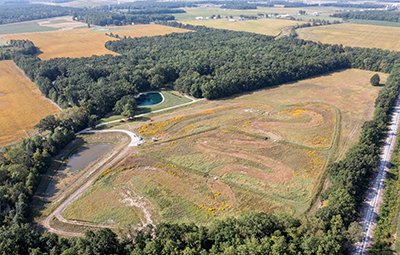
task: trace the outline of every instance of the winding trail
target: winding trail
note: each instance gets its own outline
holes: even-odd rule
[[[387,137],[383,146],[378,171],[371,185],[366,194],[366,197],[363,204],[361,214],[361,222],[363,230],[363,238],[361,242],[355,244],[355,248],[352,254],[359,255],[368,254],[368,250],[373,243],[374,231],[376,226],[378,214],[383,200],[384,182],[389,168],[392,155],[395,148],[397,133],[400,122],[400,94],[396,101],[395,107],[393,108],[392,119],[388,129]]]
[[[103,133],[117,132],[127,134],[130,138],[130,143],[125,147],[112,153],[107,157],[98,162],[69,188],[64,191],[56,201],[62,201],[44,220],[42,223],[43,227],[47,229],[50,232],[65,236],[80,236],[84,235],[80,232],[65,231],[52,226],[51,225],[52,218],[55,218],[63,223],[89,227],[111,227],[98,224],[93,224],[86,222],[65,219],[62,215],[63,211],[72,203],[80,197],[94,182],[104,171],[115,165],[128,155],[131,151],[132,147],[138,146],[144,142],[142,138],[130,131],[120,129],[98,130],[93,130],[87,129],[78,133],[80,134]]]
[[[79,132],[78,134],[107,133],[114,133],[116,132],[125,134],[130,137],[130,143],[123,149],[116,150],[107,157],[98,162],[86,172],[83,176],[67,189],[57,198],[53,202],[60,203],[42,222],[43,227],[49,231],[64,236],[83,236],[82,232],[65,231],[56,227],[51,226],[52,219],[55,218],[62,223],[90,227],[106,227],[110,228],[110,226],[105,226],[98,224],[94,224],[87,222],[66,219],[62,216],[62,212],[72,203],[80,197],[94,182],[103,172],[115,165],[128,155],[131,151],[131,148],[138,146],[145,142],[142,138],[136,134],[130,131],[122,129],[117,129],[95,130],[89,128]],[[142,223],[143,226],[154,223],[149,209],[144,207],[144,199],[132,198],[132,193],[126,193],[122,200],[132,205],[130,206],[135,206],[142,210],[145,217]],[[191,100],[190,102],[161,109],[138,115],[135,117],[140,117],[152,114],[166,111],[193,104],[204,99],[194,99],[188,96],[185,96]],[[96,127],[101,127],[109,124],[118,123],[124,119],[121,119],[98,124]]]

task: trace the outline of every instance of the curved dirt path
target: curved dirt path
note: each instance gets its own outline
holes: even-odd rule
[[[155,220],[153,219],[156,211],[156,209],[153,205],[153,204],[144,197],[137,194],[132,190],[128,188],[121,188],[117,190],[116,188],[113,188],[121,198],[121,202],[128,206],[129,207],[133,207],[139,209],[143,214],[141,221],[141,225],[137,228],[141,229],[148,225],[153,225]]]
[[[80,236],[84,235],[80,232],[65,231],[51,226],[51,219],[56,218],[61,222],[68,224],[91,227],[110,227],[98,224],[94,224],[78,221],[65,219],[62,215],[62,213],[66,208],[83,194],[104,171],[115,165],[128,155],[132,147],[138,146],[144,142],[143,139],[134,133],[129,131],[120,129],[100,130],[93,130],[87,129],[79,132],[79,134],[102,133],[118,132],[123,133],[129,136],[131,140],[127,146],[121,149],[115,151],[107,157],[98,162],[84,175],[68,189],[64,191],[56,201],[64,199],[44,220],[42,223],[43,227],[47,229],[50,232],[65,236]]]

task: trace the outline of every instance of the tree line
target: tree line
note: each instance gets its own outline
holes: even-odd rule
[[[369,3],[342,3],[338,2],[336,3],[320,3],[320,6],[332,7],[351,8],[358,8],[373,9],[384,8],[387,6],[383,4]]]
[[[63,7],[57,6],[53,6],[40,4],[20,3],[22,4],[12,3],[7,3],[5,4],[0,4],[0,24],[4,24],[40,19],[50,18],[54,17],[70,15],[74,12],[74,8]]]
[[[173,88],[196,97],[215,99],[261,88],[281,84],[351,66],[341,47],[329,46],[308,42],[289,39],[275,40],[271,37],[238,32],[213,30],[202,28],[195,33],[185,33],[138,39],[124,39],[114,43],[107,43],[106,46],[111,50],[121,53],[121,56],[105,56],[75,59],[54,59],[47,61],[42,61],[36,57],[23,55],[13,59],[38,86],[43,93],[64,108],[74,105],[81,106],[85,104],[92,113],[101,116],[112,110],[116,102],[124,96],[148,90],[155,90],[166,87]]]
[[[400,22],[400,12],[395,11],[373,10],[367,10],[363,11],[351,11],[333,14],[332,16],[335,17],[346,19],[354,19],[373,20],[383,21],[396,22]]]
[[[2,47],[0,47],[0,60],[8,60],[12,59],[13,56],[18,55],[35,55],[39,53],[41,53],[40,52],[36,46],[31,41],[27,40],[10,40],[10,42],[6,45]]]
[[[400,83],[399,53],[373,49],[348,48],[337,45],[332,46],[292,39],[275,40],[271,37],[246,33],[204,28],[186,27],[197,31],[196,33],[174,34],[163,37],[128,39],[106,44],[108,48],[120,52],[121,56],[108,56],[73,59],[57,59],[42,61],[32,52],[15,51],[11,57],[38,86],[43,93],[68,109],[60,116],[46,118],[39,123],[37,135],[4,149],[0,155],[0,254],[236,254],[342,254],[359,236],[359,227],[355,222],[358,207],[371,177],[376,169],[380,150],[390,118],[390,111],[398,94]],[[74,138],[74,132],[93,124],[96,118],[112,110],[125,111],[125,101],[139,92],[164,87],[172,87],[199,97],[218,98],[312,76],[347,67],[355,67],[370,70],[391,72],[389,77],[376,100],[374,118],[363,125],[360,140],[346,155],[344,159],[329,166],[328,170],[332,186],[320,196],[324,204],[313,217],[297,218],[259,213],[214,222],[207,226],[198,226],[194,224],[163,224],[137,232],[128,233],[120,240],[109,230],[87,233],[85,238],[64,239],[48,233],[39,234],[29,226],[29,202],[35,189],[40,175],[49,164],[51,158],[70,141]],[[15,45],[32,45],[28,42],[15,42]]]
[[[399,138],[391,161],[391,165],[386,177],[385,184],[385,190],[377,224],[375,229],[373,245],[369,253],[374,255],[385,254],[394,254],[392,249],[393,245],[396,241],[396,233],[398,225],[398,214],[400,210],[400,197],[398,196],[400,189],[400,170],[399,166],[400,160],[400,151]]]
[[[136,24],[148,24],[152,22],[160,21],[164,21],[175,20],[175,16],[166,14],[148,14],[126,13],[122,13],[108,12],[93,10],[88,10],[76,13],[73,19],[83,22],[94,25],[102,26],[106,26],[111,25],[118,26]]]

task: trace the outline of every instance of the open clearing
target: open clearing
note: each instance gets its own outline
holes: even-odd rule
[[[90,29],[77,29],[62,31],[27,33],[4,35],[1,37],[6,40],[17,39],[27,39],[33,41],[36,46],[43,52],[39,56],[41,59],[46,60],[54,58],[69,57],[73,58],[88,57],[95,55],[100,55],[111,54],[115,55],[118,54],[105,48],[105,42],[118,39],[106,35],[106,33],[115,30],[113,33],[123,36],[125,35],[134,37],[147,36],[163,35],[174,32],[186,32],[187,30],[177,28],[173,28],[154,24],[149,25],[114,27],[110,27],[106,30]]]
[[[221,29],[225,29],[237,31],[241,31],[257,33],[266,35],[275,36],[279,35],[284,28],[294,26],[303,22],[299,21],[294,21],[282,19],[257,19],[259,20],[254,20],[238,21],[234,22],[226,20],[200,20],[184,21],[185,24],[205,26],[215,28]]]
[[[15,23],[0,25],[0,34],[14,34],[23,33],[40,32],[60,30],[64,30],[80,28],[87,27],[85,23],[78,22],[72,20],[72,17],[68,16],[60,17],[45,19],[30,21]]]
[[[373,72],[351,69],[319,77],[218,101],[205,101],[170,112],[153,115],[148,121],[126,123],[118,127],[140,133],[147,141],[117,165],[105,172],[98,180],[62,213],[69,220],[81,220],[114,227],[121,227],[150,219],[154,222],[164,221],[179,222],[195,221],[203,224],[215,217],[225,217],[252,210],[285,212],[299,215],[307,211],[320,183],[327,162],[342,157],[349,147],[357,141],[362,124],[372,117],[375,99],[380,89],[370,85],[369,80]],[[387,75],[380,74],[384,82]],[[127,207],[130,211],[127,219]]]
[[[188,32],[188,30],[173,27],[169,26],[165,26],[157,24],[148,25],[146,24],[142,25],[138,24],[139,25],[129,26],[108,27],[106,28],[102,27],[98,27],[94,30],[101,33],[112,33],[121,37],[133,37],[156,36],[160,36],[169,34],[174,33],[179,33]]]
[[[323,26],[297,29],[296,31],[301,39],[316,41],[329,44],[342,44],[346,46],[372,48],[380,48],[382,49],[400,51],[400,27],[377,26],[369,25],[345,23],[335,25]]]
[[[12,61],[0,61],[0,145],[4,145],[21,139],[27,136],[27,132],[31,129],[44,117],[57,112],[58,108],[41,94],[39,90],[18,68]]]

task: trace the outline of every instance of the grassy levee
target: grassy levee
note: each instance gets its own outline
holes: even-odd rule
[[[370,254],[391,254],[400,252],[400,242],[397,237],[400,226],[399,222],[400,212],[400,143],[399,145],[400,138],[398,138],[396,147],[391,162],[390,161],[391,166],[388,172],[385,182],[385,186],[382,206],[379,213],[377,225],[375,230],[373,247],[371,249]]]

